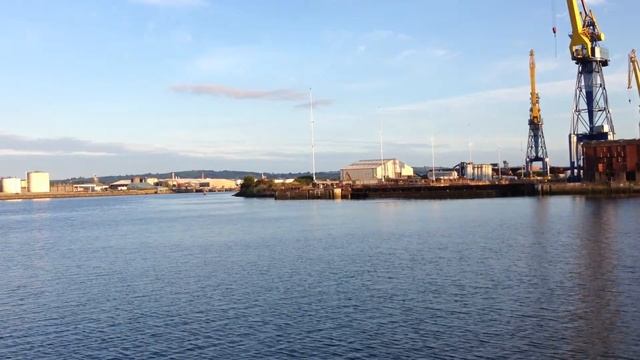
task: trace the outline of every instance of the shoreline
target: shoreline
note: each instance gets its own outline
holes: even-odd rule
[[[469,199],[480,198],[550,196],[566,195],[601,196],[640,196],[640,184],[578,183],[520,183],[513,184],[435,185],[369,185],[340,189],[340,192],[334,192],[338,189],[315,189],[311,188],[295,189],[282,189],[278,191],[254,192],[245,193],[241,191],[233,193],[234,197],[271,199],[280,200],[312,200],[333,199],[356,200],[389,198],[404,199]],[[159,195],[178,194],[174,192],[158,192],[154,190],[132,190],[128,191],[82,192],[25,193],[17,194],[0,194],[0,201],[77,198]]]
[[[72,198],[104,197],[129,196],[158,195],[174,194],[173,192],[159,193],[154,190],[132,190],[130,191],[119,191],[97,192],[63,192],[41,193],[2,194],[0,194],[0,201],[23,200],[51,199]]]
[[[275,191],[271,190],[263,192],[240,192],[233,195],[238,197],[267,198],[278,200],[328,200],[332,199],[355,200],[388,198],[403,199],[459,199],[550,196],[565,195],[602,196],[635,196],[640,195],[640,184],[628,183],[624,184],[604,183],[548,183],[520,182],[514,183],[416,184],[383,184],[361,185],[332,188],[316,188],[312,187],[292,188],[281,188]]]

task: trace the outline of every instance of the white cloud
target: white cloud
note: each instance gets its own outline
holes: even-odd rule
[[[226,97],[241,100],[253,99],[279,101],[297,101],[304,100],[308,95],[302,92],[289,89],[259,90],[241,89],[218,84],[183,84],[171,86],[171,90],[181,93],[187,93],[199,95],[206,95]]]
[[[0,149],[0,156],[87,156],[94,157],[109,156],[113,156],[118,155],[114,153],[102,152],[80,151],[51,151],[31,150],[9,149]]]
[[[296,90],[288,89],[258,90],[233,88],[228,86],[217,84],[183,84],[170,87],[174,92],[201,95],[206,95],[230,98],[238,100],[256,100],[279,101],[293,101],[300,102],[308,99],[308,93]],[[328,106],[334,102],[329,99],[315,99],[313,103],[313,107]],[[296,108],[309,108],[309,101],[295,105]]]

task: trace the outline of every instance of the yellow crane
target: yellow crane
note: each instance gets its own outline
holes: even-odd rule
[[[582,143],[589,141],[611,140],[616,137],[609,105],[603,70],[609,63],[609,55],[607,49],[599,44],[606,39],[592,11],[587,7],[586,0],[566,0],[572,30],[569,46],[571,58],[578,66],[574,98],[574,108],[572,114],[569,138],[570,181],[581,181],[582,173]]]
[[[543,130],[543,121],[541,115],[539,97],[536,87],[536,73],[535,54],[532,48],[529,54],[529,64],[530,84],[531,88],[530,99],[531,104],[529,122],[529,131],[527,147],[527,152],[525,161],[526,165],[526,172],[529,176],[533,176],[532,165],[533,162],[541,162],[544,176],[549,176],[549,162]]]
[[[640,96],[640,69],[638,63],[636,51],[633,48],[629,54],[628,71],[628,82],[627,89],[631,90],[633,87],[633,83],[632,79],[635,77],[636,86]]]
[[[536,73],[535,54],[533,49],[531,49],[529,54],[530,84],[531,89],[530,98],[531,102],[530,117],[530,122],[537,124],[541,123],[540,111],[539,100],[539,95],[536,89]]]
[[[633,86],[632,78],[635,78],[636,87],[640,96],[640,69],[637,58],[636,50],[633,48],[629,54],[628,71],[628,77],[627,90],[631,90]],[[639,123],[639,133],[640,131],[640,121]]]
[[[605,36],[598,26],[594,13],[587,7],[585,0],[579,0],[584,11],[580,11],[578,0],[567,0],[567,3],[572,30],[570,45],[569,47],[572,59],[576,62],[591,59],[604,60],[608,61],[608,54],[602,52],[603,48],[597,46],[597,42],[605,40]]]

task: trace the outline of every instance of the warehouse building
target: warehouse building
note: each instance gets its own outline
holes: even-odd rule
[[[111,183],[108,187],[112,190],[118,190],[122,191],[127,190],[129,185],[131,185],[132,181],[133,180],[128,179],[124,179]]]
[[[405,163],[396,159],[379,159],[377,160],[361,160],[345,167],[340,170],[340,180],[344,181],[362,184],[376,183],[384,179],[398,179],[413,176],[414,174],[413,168]]]
[[[589,182],[635,182],[640,180],[640,139],[631,139],[629,140],[618,140],[596,141],[585,142],[582,144],[583,154],[583,180]]]

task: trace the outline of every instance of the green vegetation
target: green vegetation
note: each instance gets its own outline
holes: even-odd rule
[[[276,192],[280,190],[287,190],[305,188],[310,187],[313,182],[312,176],[308,175],[298,176],[292,183],[275,182],[274,180],[264,179],[256,179],[252,176],[245,176],[241,185],[240,190],[236,195],[242,197],[275,197]]]
[[[241,185],[240,191],[235,196],[248,197],[274,197],[276,189],[273,180],[261,179],[257,180],[252,176],[245,176]]]
[[[313,176],[309,175],[303,175],[305,176],[300,176],[296,178],[295,177],[295,182],[299,184],[307,186],[312,184],[313,182]]]

